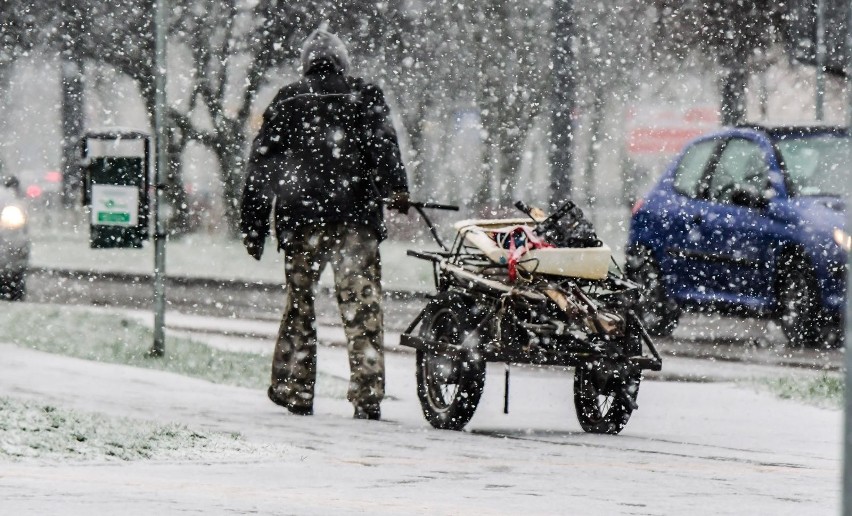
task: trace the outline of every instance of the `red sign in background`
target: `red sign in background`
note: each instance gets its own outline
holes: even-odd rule
[[[660,156],[676,154],[691,140],[708,132],[719,126],[719,117],[715,107],[707,106],[691,106],[680,109],[671,107],[649,106],[636,106],[627,114],[627,150],[631,156]]]

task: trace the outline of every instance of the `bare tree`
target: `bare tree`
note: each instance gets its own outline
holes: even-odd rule
[[[697,50],[721,67],[721,113],[724,124],[734,124],[743,121],[745,114],[745,88],[755,50],[765,50],[771,45],[782,41],[788,7],[787,3],[764,0],[745,2],[738,0],[720,0],[713,2],[704,2],[700,0],[654,0],[647,2],[657,9],[657,18],[655,39],[659,45],[658,56],[674,56],[681,59],[688,51]]]

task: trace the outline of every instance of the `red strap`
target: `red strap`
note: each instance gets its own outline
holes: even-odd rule
[[[521,257],[529,250],[554,247],[553,245],[546,242],[537,236],[526,226],[518,226],[512,228],[509,234],[510,244],[508,262],[508,278],[510,282],[514,282],[517,277],[517,266]],[[515,234],[522,234],[526,237],[524,245],[520,247],[516,247],[515,242]]]
[[[514,230],[507,236],[510,240],[510,245],[508,261],[508,278],[510,282],[515,282],[517,275],[517,267],[518,259],[527,251],[525,246],[518,248],[515,245]]]

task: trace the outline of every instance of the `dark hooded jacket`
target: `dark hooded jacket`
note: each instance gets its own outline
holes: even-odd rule
[[[274,204],[276,233],[280,248],[284,247],[290,234],[304,227],[331,224],[367,225],[375,230],[378,240],[386,236],[380,199],[408,190],[405,171],[400,155],[397,138],[381,88],[346,75],[335,60],[319,58],[311,63],[304,78],[281,89],[264,114],[262,126],[252,145],[241,209],[241,230],[252,239],[263,239],[269,232],[269,216]]]

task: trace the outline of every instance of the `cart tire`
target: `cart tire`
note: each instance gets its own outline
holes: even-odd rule
[[[484,388],[486,366],[477,344],[472,344],[469,349],[463,349],[460,356],[455,358],[442,356],[430,351],[418,350],[416,356],[417,363],[416,374],[419,398],[424,416],[435,429],[462,430],[474,415]],[[424,339],[457,344],[464,342],[466,337],[476,329],[478,321],[473,312],[473,302],[457,294],[444,293],[430,302],[426,309],[421,326],[420,335]]]
[[[611,374],[600,375],[600,368],[588,368],[581,365],[576,368],[574,376],[574,401],[578,419],[583,430],[590,433],[607,434],[617,434],[624,428],[632,414],[633,406],[629,401],[624,399],[623,391],[626,390],[635,402],[638,392],[641,377],[641,373],[634,373],[628,378],[625,389],[622,389],[623,383]]]
[[[658,263],[647,248],[629,252],[626,271],[626,277],[644,287],[643,301],[635,308],[644,326],[650,335],[661,337],[668,337],[673,333],[678,324],[680,316],[680,309],[675,301],[666,293],[662,274]]]

